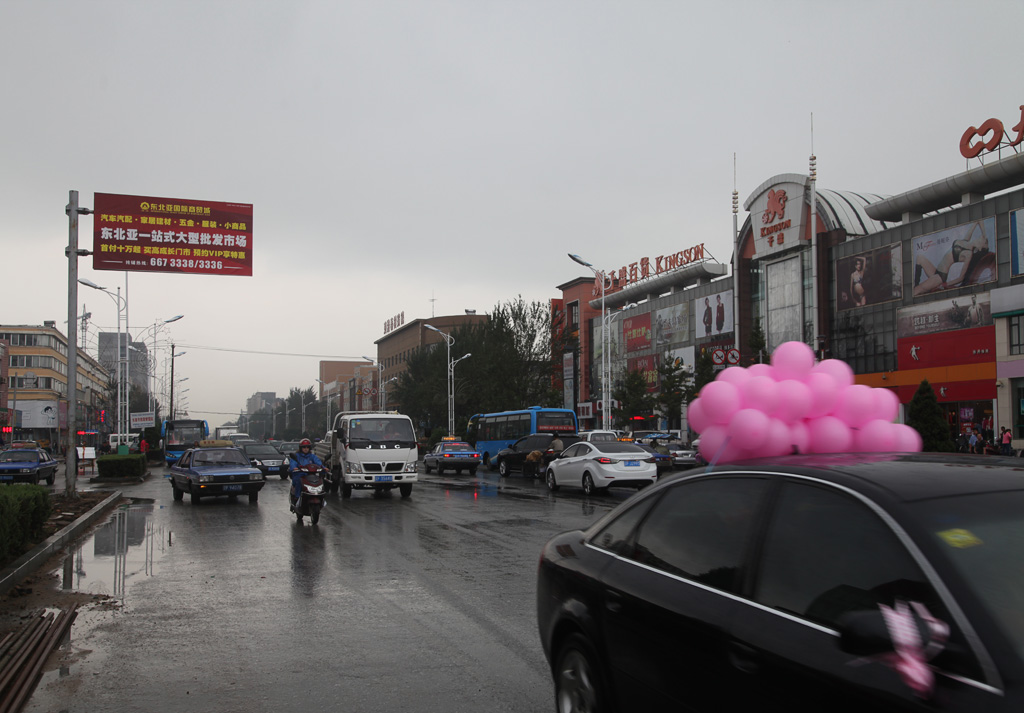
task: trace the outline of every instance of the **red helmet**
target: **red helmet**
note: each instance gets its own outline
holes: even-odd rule
[[[313,445],[312,444],[310,440],[311,439],[305,438],[301,440],[299,444],[300,448],[303,447],[310,447]]]

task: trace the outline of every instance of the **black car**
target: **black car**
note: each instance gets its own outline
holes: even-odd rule
[[[491,460],[492,467],[496,466],[501,477],[506,477],[512,472],[517,470],[537,478],[546,471],[546,466],[566,448],[580,440],[578,434],[535,433],[517,440],[509,447],[498,452]],[[533,450],[541,453],[541,461],[534,463],[526,458]]]
[[[179,501],[189,492],[192,504],[198,504],[203,497],[226,495],[231,497],[246,494],[250,503],[256,503],[265,482],[265,476],[259,469],[251,466],[248,458],[239,447],[219,447],[203,447],[186,450],[170,469],[170,478],[174,500]]]
[[[240,446],[249,459],[250,465],[257,468],[266,475],[276,475],[283,479],[288,477],[289,460],[273,446],[268,443],[245,443]]]
[[[657,473],[659,477],[671,471],[674,466],[672,457],[665,448],[664,452],[656,446],[644,443],[636,443],[637,446],[647,452],[653,458],[657,468]]]
[[[772,709],[791,711],[1010,711],[1024,706],[1024,509],[1024,478],[1019,459],[945,454],[862,454],[801,456],[744,462],[673,475],[638,493],[589,528],[557,535],[543,548],[538,575],[537,602],[540,639],[552,671],[559,711],[689,710],[710,711]]]

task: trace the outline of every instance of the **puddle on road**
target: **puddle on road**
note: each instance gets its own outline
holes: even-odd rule
[[[118,507],[110,516],[109,520],[95,529],[68,548],[61,566],[57,572],[62,590],[108,596],[124,605],[129,582],[134,579],[155,576],[157,565],[169,546],[170,530],[156,524],[154,514],[158,507],[153,502],[139,499]]]

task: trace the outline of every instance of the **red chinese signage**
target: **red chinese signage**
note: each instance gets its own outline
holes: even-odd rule
[[[792,227],[792,220],[785,219],[785,210],[788,199],[785,189],[769,191],[766,208],[762,215],[762,222],[766,225],[760,229],[761,237],[767,238],[769,246],[774,246],[776,242],[780,245],[784,243],[784,231]],[[774,222],[777,218],[779,222]]]
[[[230,203],[95,193],[94,204],[93,270],[111,270],[252,276],[252,204]]]
[[[659,355],[649,355],[627,359],[627,370],[640,372],[647,386],[648,393],[653,393],[658,391],[659,387],[659,376],[658,371]]]
[[[1003,140],[1006,133],[1002,122],[994,118],[990,118],[977,127],[972,126],[967,129],[962,136],[959,144],[961,154],[968,159],[977,157],[983,151],[992,151],[998,148]],[[1016,137],[1005,145],[1009,147],[1014,147],[1024,142],[1024,105],[1020,106],[1021,114],[1021,120],[1011,129],[1016,132]]]
[[[651,314],[650,312],[623,319],[622,322],[623,336],[626,347],[626,352],[632,352],[644,349],[650,348],[651,342]]]
[[[653,261],[648,257],[643,257],[638,261],[622,267],[617,271],[612,271],[604,275],[606,294],[619,290],[632,283],[682,267],[705,258],[704,243],[696,246],[667,255],[656,256]],[[595,277],[593,295],[598,297],[601,293],[601,278]]]

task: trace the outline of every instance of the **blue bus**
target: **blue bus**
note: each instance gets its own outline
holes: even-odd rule
[[[572,409],[556,408],[549,408],[534,406],[525,409],[485,414],[476,414],[470,418],[467,428],[467,439],[474,443],[476,448],[481,454],[482,462],[490,466],[490,458],[501,450],[508,447],[519,438],[535,433],[548,433],[575,434],[579,430],[576,414]]]
[[[177,419],[173,420],[163,420],[161,430],[161,442],[167,464],[171,465],[189,448],[208,438],[209,434],[209,427],[207,421],[195,419]]]

